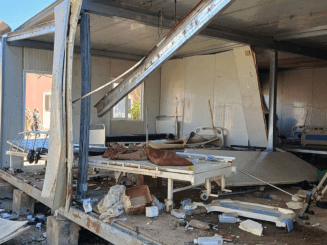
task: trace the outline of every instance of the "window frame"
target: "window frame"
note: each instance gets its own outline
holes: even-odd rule
[[[124,100],[125,100],[125,118],[114,118],[113,111],[113,107],[111,110],[110,114],[111,120],[120,121],[135,121],[140,122],[138,121],[143,121],[144,117],[143,115],[144,109],[144,83],[142,83],[142,84],[136,87],[136,88],[140,86],[141,86],[141,96],[140,94],[141,100],[141,106],[140,119],[134,119],[128,118],[128,95],[125,96],[120,102]],[[112,90],[114,87],[114,85],[112,85],[111,88]]]

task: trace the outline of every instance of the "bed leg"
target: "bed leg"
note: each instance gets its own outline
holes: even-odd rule
[[[168,178],[168,186],[167,195],[167,199],[165,199],[165,208],[166,212],[170,212],[173,208],[173,180],[174,179]]]
[[[14,174],[13,163],[13,157],[14,156],[10,155],[10,165],[9,172],[12,174]]]

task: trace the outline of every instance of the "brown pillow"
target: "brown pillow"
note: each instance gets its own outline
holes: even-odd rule
[[[155,149],[151,147],[145,147],[145,150],[150,161],[155,164],[157,165],[164,166],[191,166],[194,164],[193,163],[184,158],[180,157],[174,152],[165,150],[161,150]]]

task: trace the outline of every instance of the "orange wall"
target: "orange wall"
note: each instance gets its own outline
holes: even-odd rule
[[[38,109],[40,113],[41,119],[43,118],[43,92],[46,92],[51,91],[51,85],[52,79],[49,75],[35,74],[31,73],[27,73],[26,76],[26,104],[25,106],[30,108],[32,112],[33,112],[36,107]]]

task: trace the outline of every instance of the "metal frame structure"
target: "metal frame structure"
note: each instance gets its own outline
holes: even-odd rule
[[[276,50],[272,50],[270,54],[270,80],[269,101],[269,122],[268,139],[268,143],[267,150],[270,151],[275,151],[276,139],[276,119],[277,91],[277,78],[278,54]]]
[[[8,34],[7,42],[11,42],[13,41],[26,39],[44,35],[55,32],[55,25],[54,21],[50,21],[50,22],[39,25],[35,27],[30,28],[26,30],[12,32]]]
[[[77,199],[83,199],[86,197],[87,187],[88,155],[89,155],[89,138],[90,116],[91,97],[87,97],[81,100],[80,129],[80,136],[79,159],[78,170],[79,170],[77,186]],[[81,95],[83,96],[91,91],[91,51],[90,28],[90,16],[86,13],[82,13],[81,16],[80,32],[81,34],[81,76],[82,79],[81,84]]]
[[[168,182],[167,189],[167,199],[165,199],[165,208],[168,213],[173,208],[173,193],[192,188],[199,185],[205,184],[206,189],[203,193],[206,195],[201,194],[201,198],[205,200],[210,196],[212,196],[211,191],[211,181],[217,180],[221,180],[221,190],[226,192],[225,187],[225,177],[229,177],[234,173],[236,173],[236,168],[232,166],[232,161],[236,158],[232,157],[218,156],[212,156],[219,162],[213,162],[205,161],[200,163],[196,163],[192,170],[185,166],[159,166],[152,164],[149,160],[145,161],[130,161],[105,159],[100,156],[96,157],[89,157],[89,167],[108,170],[111,171],[115,171],[115,176],[120,176],[121,173],[131,173],[145,175],[155,178],[167,178]],[[186,181],[191,183],[191,185],[182,188],[174,189],[173,184],[174,180]],[[202,159],[206,155],[188,153],[184,153],[180,156],[185,157],[189,155],[193,157]]]
[[[318,58],[323,60],[327,60],[327,51],[306,46],[287,41],[283,41],[292,38],[292,37],[276,39],[269,37],[254,34],[243,31],[236,30],[231,28],[219,26],[214,24],[210,24],[198,34],[207,37],[233,41],[239,43],[254,45],[259,47],[298,54]],[[82,7],[85,12],[104,16],[115,17],[132,20],[151,26],[158,27],[158,20],[159,16],[158,13],[143,9],[133,6],[133,7],[120,3],[110,1],[102,2],[91,0],[84,0]],[[162,23],[161,27],[167,29],[171,29],[172,25],[173,19],[167,16],[163,16],[164,19]],[[316,35],[324,35],[324,30],[316,31]]]
[[[161,244],[161,243],[149,237],[146,237],[139,233],[137,233],[121,225],[117,224],[112,225],[112,224],[103,222],[99,219],[97,214],[93,213],[86,214],[81,210],[76,207],[70,207],[69,211],[66,211],[64,207],[58,208],[58,212],[70,220],[89,230],[94,233],[103,238],[115,244],[156,244]],[[51,198],[46,198],[42,197],[40,190],[22,181],[16,177],[0,169],[0,178],[4,180],[18,188],[23,191],[30,196],[39,201],[48,207],[53,208]]]
[[[174,55],[179,48],[198,33],[206,37],[222,39],[255,45],[261,47],[299,54],[317,58],[327,60],[327,51],[304,46],[287,41],[278,41],[273,38],[252,34],[245,32],[215,25],[206,26],[211,19],[224,7],[234,0],[202,0],[192,13],[168,34],[166,38],[149,53],[144,63],[119,86],[109,94],[108,105],[100,109],[100,115],[106,112],[135,87],[139,85],[148,75]],[[127,19],[143,23],[143,24],[157,27],[159,14],[146,10],[132,7],[112,1],[104,3],[92,0],[84,0],[83,5],[81,31],[86,31],[81,37],[81,48],[76,47],[74,51],[82,54],[82,70],[86,67],[87,74],[82,75],[82,86],[89,86],[91,82],[90,77],[90,61],[91,55],[113,57],[134,60],[140,60],[140,56],[90,49],[90,26],[88,14],[94,14]],[[67,30],[57,30],[56,25],[52,22],[40,24],[42,20],[51,17],[55,12],[54,8],[64,1],[58,1],[53,4],[18,28],[15,32],[8,34],[8,38],[3,37],[0,46],[0,87],[2,83],[4,61],[3,52],[4,45],[24,47],[30,47],[53,50],[58,53],[54,56],[57,63],[53,70],[60,82],[65,81],[63,70],[65,63],[64,52],[66,45],[66,39],[64,38],[53,44],[28,39],[39,36],[52,33],[59,34],[67,34]],[[66,217],[89,230],[114,243],[135,244],[147,244],[149,240],[115,225],[106,224],[100,221],[95,214],[88,215],[74,207],[67,209],[61,207],[58,211]],[[22,182],[10,174],[0,170],[0,177],[51,208],[58,204],[53,203],[54,196],[50,195],[46,198],[41,195],[42,191]],[[201,174],[201,181],[193,181],[193,185],[183,188],[173,189],[173,175],[178,173],[169,173],[168,180],[168,195],[167,206],[171,208],[173,193],[190,188],[204,180],[207,188],[206,194],[211,195],[210,181],[219,177],[222,182],[222,189],[224,189],[224,172]],[[81,129],[81,134],[86,135],[81,139],[80,156],[84,155],[79,173],[79,186],[83,185],[82,177],[87,169],[87,148],[89,125],[87,121],[89,117],[89,103],[84,104],[81,111],[86,113],[84,125]],[[155,176],[159,177],[163,175],[162,171],[152,171],[135,168],[128,169],[126,165],[122,168],[111,169],[117,171],[136,171],[140,174]],[[165,17],[161,27],[171,29],[172,19]],[[0,114],[2,117],[2,97],[0,97]],[[184,179],[192,182],[192,177],[184,175]],[[274,64],[276,69],[277,56],[275,52]],[[57,130],[61,130],[67,125],[61,125]],[[88,88],[82,89],[82,94],[87,92]],[[83,198],[84,187],[79,197]],[[227,51],[234,47],[226,47]],[[274,72],[274,82],[276,78],[276,72]],[[271,93],[276,92],[276,90],[271,89]],[[289,39],[280,37],[279,40]],[[276,98],[271,96],[272,101]],[[0,120],[0,130],[2,125]],[[63,155],[59,153],[59,158]],[[55,172],[60,172],[59,168]]]
[[[206,1],[202,0],[193,10],[180,21],[178,25],[171,30],[161,42],[150,51],[141,65],[121,82],[121,83],[100,100],[96,105],[98,112],[98,116],[100,117],[107,113],[112,108],[125,96],[143,82],[143,81],[166,61],[170,59],[181,47],[194,37],[211,21],[214,16],[231,3],[231,0],[208,0]]]

